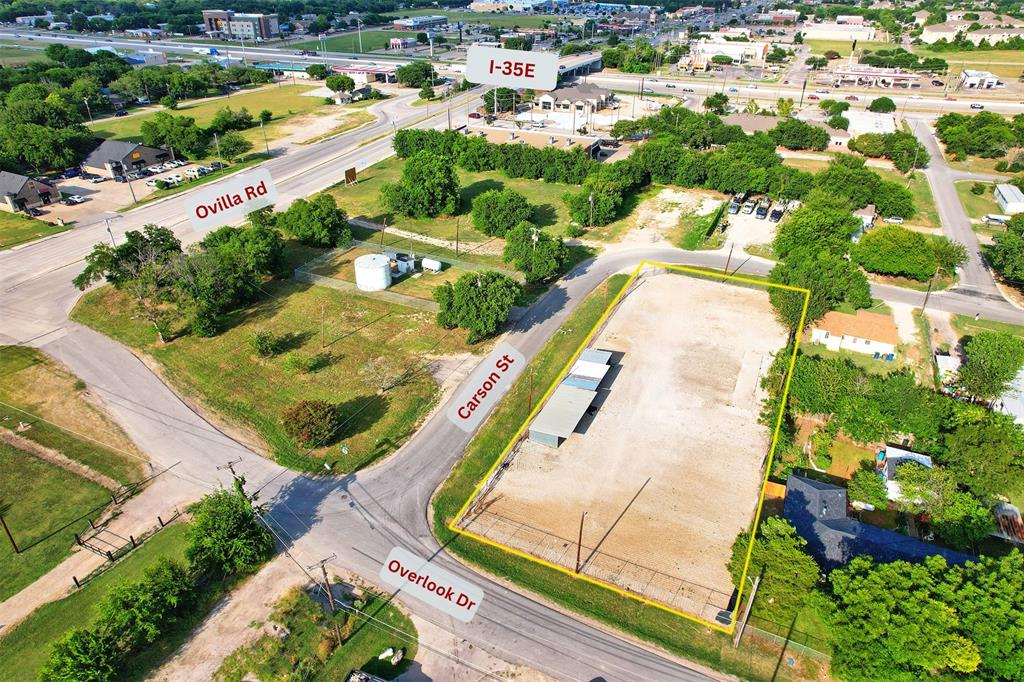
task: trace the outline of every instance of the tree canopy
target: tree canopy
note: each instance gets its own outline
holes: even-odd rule
[[[494,334],[507,319],[512,307],[521,295],[522,286],[509,276],[493,271],[478,273],[465,273],[453,284],[448,282],[434,289],[433,295],[440,307],[437,317],[438,325],[448,329],[460,327],[468,330],[468,342],[473,343]]]
[[[384,185],[381,190],[381,200],[386,209],[408,216],[420,218],[454,214],[458,211],[461,201],[459,180],[450,158],[431,151],[423,150],[412,156],[404,166],[401,180],[397,183]]]

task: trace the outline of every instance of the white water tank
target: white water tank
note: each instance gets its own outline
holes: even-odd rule
[[[382,254],[366,254],[356,258],[354,264],[356,284],[359,289],[365,291],[379,291],[387,289],[391,284],[391,270],[389,258]]]

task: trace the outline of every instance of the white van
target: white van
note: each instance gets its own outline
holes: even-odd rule
[[[1012,217],[1008,215],[994,214],[988,214],[983,217],[983,221],[988,224],[994,224],[1005,225],[1009,223]]]

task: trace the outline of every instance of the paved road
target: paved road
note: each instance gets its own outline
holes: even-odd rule
[[[375,468],[342,478],[312,479],[290,472],[244,448],[194,413],[129,351],[108,338],[68,321],[66,315],[79,294],[68,284],[91,245],[104,237],[102,224],[94,224],[0,255],[0,340],[37,346],[66,364],[87,383],[134,440],[160,466],[180,462],[173,474],[182,485],[198,492],[228,481],[216,467],[236,458],[252,489],[259,486],[279,533],[297,555],[317,557],[337,552],[339,566],[375,582],[383,558],[396,544],[427,557],[482,587],[486,596],[476,618],[469,625],[452,620],[413,600],[405,602],[418,614],[504,660],[529,666],[561,679],[658,680],[704,680],[706,675],[550,608],[467,569],[444,553],[433,537],[427,517],[429,497],[461,455],[470,436],[450,424],[441,411],[391,458]],[[531,358],[587,293],[613,272],[630,269],[642,258],[722,268],[725,252],[683,252],[673,248],[615,249],[569,274],[517,322],[507,340]],[[388,138],[359,147],[357,141],[373,137],[366,129],[268,161],[284,199],[302,195],[335,181],[346,167],[367,165],[390,154]],[[930,305],[947,310],[1022,323],[1024,315],[1004,303],[963,291],[933,295]],[[117,233],[150,220],[171,226],[187,241],[190,237],[179,197],[134,211],[116,223]],[[876,296],[920,305],[923,294],[888,287],[875,287]],[[397,125],[423,115],[382,108],[377,128],[386,130],[394,113]],[[766,273],[771,264],[753,259],[742,265],[745,272]],[[444,115],[419,124],[443,126]]]

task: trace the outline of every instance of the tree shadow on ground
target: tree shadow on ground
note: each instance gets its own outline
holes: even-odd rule
[[[558,221],[557,213],[554,206],[550,204],[542,204],[534,206],[532,220],[539,227],[547,227],[555,225]]]

